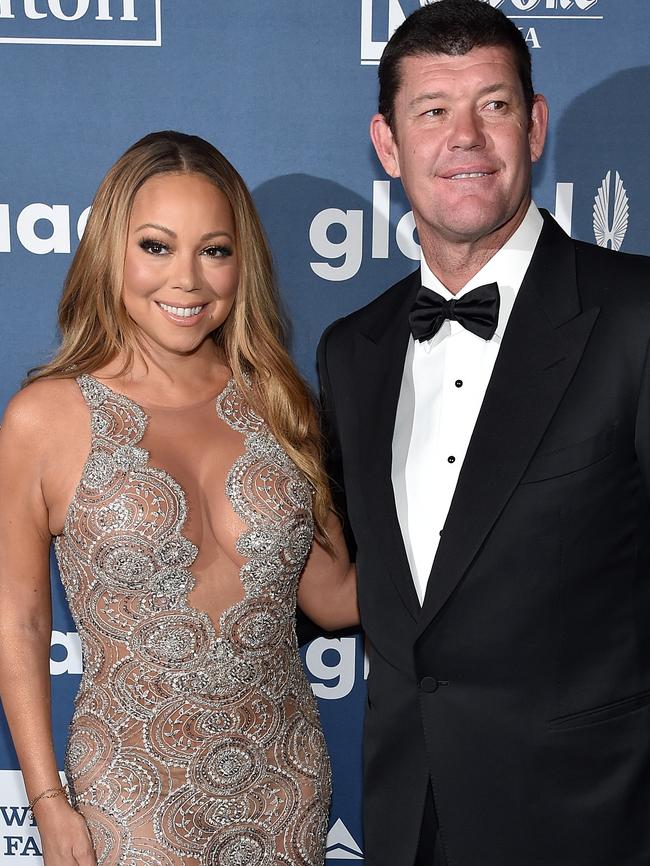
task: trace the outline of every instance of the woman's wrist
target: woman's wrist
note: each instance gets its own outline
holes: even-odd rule
[[[42,790],[30,800],[28,807],[34,817],[36,816],[34,810],[37,806],[39,811],[48,803],[59,798],[64,798],[68,803],[67,786],[58,785],[46,788]]]

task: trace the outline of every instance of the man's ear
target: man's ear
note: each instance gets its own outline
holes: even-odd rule
[[[370,124],[370,137],[378,157],[384,169],[391,177],[396,178],[400,176],[399,160],[399,156],[396,139],[384,115],[377,113],[372,118]]]
[[[547,102],[544,96],[540,94],[535,94],[532,108],[528,134],[531,157],[531,162],[536,162],[541,158],[544,148],[548,126],[549,110]]]

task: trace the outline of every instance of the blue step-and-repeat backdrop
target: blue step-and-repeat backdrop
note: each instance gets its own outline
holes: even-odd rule
[[[47,359],[56,343],[55,311],[64,276],[84,225],[93,192],[108,167],[129,144],[152,129],[171,128],[196,133],[214,142],[236,165],[254,193],[274,251],[283,298],[292,321],[292,352],[306,378],[315,383],[314,354],[319,334],[330,321],[366,302],[415,266],[419,251],[410,212],[398,182],[387,180],[374,156],[366,131],[376,103],[376,64],[388,37],[419,0],[0,0],[0,300],[4,312],[0,329],[0,410],[30,367]],[[650,253],[650,175],[647,152],[650,129],[650,70],[648,48],[649,0],[486,0],[516,21],[533,52],[536,89],[547,95],[552,111],[551,133],[545,157],[535,170],[535,197],[576,237],[633,252]],[[333,761],[334,795],[327,856],[330,861],[363,861],[361,818],[361,731],[366,675],[362,638],[350,636],[335,640],[319,638],[307,647],[304,660],[317,697]],[[40,862],[39,837],[28,815],[16,761],[4,719],[0,715],[0,863]],[[54,618],[51,659],[56,745],[60,762],[82,663],[79,642],[53,571]]]

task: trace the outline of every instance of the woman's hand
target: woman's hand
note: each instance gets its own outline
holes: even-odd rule
[[[86,821],[62,796],[46,800],[40,800],[33,808],[41,839],[45,866],[96,866],[96,859]]]

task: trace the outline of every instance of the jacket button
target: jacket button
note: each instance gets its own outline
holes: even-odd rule
[[[436,678],[430,676],[426,676],[421,679],[420,683],[420,687],[423,692],[428,693],[434,693],[438,688],[439,683]]]

